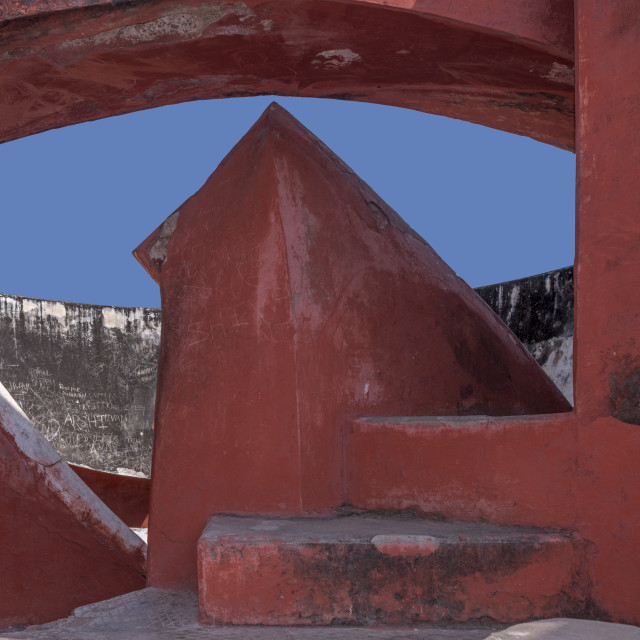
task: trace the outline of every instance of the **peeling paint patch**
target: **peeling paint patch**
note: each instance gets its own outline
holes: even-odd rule
[[[157,237],[150,245],[148,251],[149,258],[157,272],[160,273],[163,265],[166,260],[169,241],[177,226],[180,210],[175,210],[164,222],[161,226]]]
[[[549,80],[562,84],[567,84],[571,86],[575,86],[575,76],[574,69],[566,65],[557,62],[553,62],[549,73],[545,77]]]
[[[119,27],[90,36],[61,43],[61,47],[66,49],[84,46],[100,46],[114,44],[134,44],[161,40],[169,36],[190,39],[201,37],[208,27],[224,18],[235,16],[240,21],[255,17],[255,12],[242,2],[228,4],[218,3],[196,7],[184,7],[172,10],[151,21]],[[254,32],[251,26],[242,27],[233,25],[223,27],[214,35],[223,35],[248,34]]]
[[[367,205],[373,216],[375,220],[376,226],[380,229],[384,229],[390,226],[390,222],[389,218],[385,212],[375,202],[369,201]]]
[[[238,35],[250,35],[255,31],[251,26],[233,25],[221,27],[217,32],[217,35],[223,35],[227,36]]]
[[[348,66],[356,61],[361,60],[361,56],[349,49],[334,49],[323,51],[317,54],[312,62],[315,65],[322,65],[323,68],[340,68]]]

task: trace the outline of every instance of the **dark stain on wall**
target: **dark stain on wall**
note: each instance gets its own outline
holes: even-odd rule
[[[574,336],[574,293],[573,266],[562,269],[508,282],[476,288],[476,291],[484,300],[526,346],[555,338]]]
[[[475,290],[523,343],[542,368],[560,389],[569,401],[573,403],[573,344],[574,322],[574,293],[573,266],[509,282],[479,288]]]
[[[640,425],[640,359],[636,359],[626,358],[621,364],[620,369],[610,374],[610,386],[611,390],[610,397],[612,404],[612,415],[619,420],[631,424]]]

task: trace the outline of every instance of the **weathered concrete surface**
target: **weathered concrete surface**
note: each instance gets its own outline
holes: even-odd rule
[[[638,342],[640,295],[640,225],[637,176],[640,169],[640,107],[640,69],[635,62],[640,56],[640,6],[632,0],[624,0],[604,7],[595,0],[580,0],[575,3],[579,39],[580,81],[576,90],[581,110],[578,120],[579,142],[577,152],[578,167],[577,200],[580,239],[576,256],[578,287],[576,291],[577,318],[576,323],[576,392],[580,414],[586,419],[612,415],[622,421],[640,426],[640,350]],[[615,111],[606,97],[616,95]]]
[[[560,618],[558,619],[542,620],[520,624],[490,635],[486,640],[640,640],[640,627],[610,623],[599,621]]]
[[[527,0],[512,0],[506,4],[503,0],[474,0],[463,7],[453,5],[447,0],[388,0],[383,3],[397,9],[410,10],[418,14],[437,16],[442,19],[464,23],[479,29],[500,32],[506,37],[516,37],[530,41],[540,48],[571,56],[574,48],[573,33],[572,4],[567,0],[542,1],[534,2]],[[0,10],[0,21],[18,18],[35,17],[53,12],[62,12],[80,8],[100,8],[113,9],[113,2],[109,0],[5,0]],[[381,0],[351,0],[352,3],[365,4],[381,4]]]
[[[198,624],[198,597],[195,592],[162,590],[155,588],[147,588],[106,601],[76,609],[71,617],[56,622],[19,631],[0,631],[0,638],[27,640],[149,640],[165,639],[179,640],[481,640],[503,626],[498,624],[424,625],[397,628],[317,627],[215,626]]]
[[[582,571],[590,583],[589,610],[593,616],[631,623],[640,621],[637,594],[640,590],[637,545],[640,538],[640,470],[636,462],[640,454],[640,430],[609,416],[585,425],[575,413],[515,418],[444,418],[440,419],[392,418],[362,418],[355,421],[347,439],[348,503],[364,509],[410,509],[443,517],[563,528],[578,532],[587,545],[588,551]]]
[[[116,2],[11,0],[2,4],[2,46],[0,50],[0,142],[57,127],[186,100],[267,94],[339,98],[388,104],[459,118],[535,138],[565,148],[574,148],[574,76],[572,33],[572,2],[541,0],[475,0],[458,7],[444,0],[397,1],[393,2],[308,0],[294,3],[284,0],[202,3],[197,0],[120,1]]]
[[[549,416],[507,417],[448,417],[436,418],[362,417],[353,421],[347,439],[348,503],[358,508],[374,510],[408,509],[445,518],[547,527],[575,530],[577,520],[573,474],[577,470],[578,446],[573,413]]]
[[[522,342],[547,374],[560,389],[569,401],[573,403],[573,345],[574,323],[574,295],[573,266],[562,269],[518,280],[477,288],[476,291]]]
[[[586,598],[586,582],[581,584],[576,574],[582,563],[579,542],[568,533],[429,520],[414,517],[354,514],[341,517],[271,519],[222,516],[211,517],[198,543],[200,613],[203,621],[219,624],[302,625],[358,624],[366,626],[378,624],[405,625],[424,623],[463,622],[488,618],[502,622],[583,612]]]
[[[640,5],[633,0],[604,4],[595,0],[576,0],[576,15],[578,70],[577,100],[580,105],[577,122],[577,224],[578,231],[576,261],[576,409],[579,418],[580,435],[592,474],[578,477],[591,492],[582,494],[585,524],[600,550],[592,566],[593,596],[599,607],[615,621],[640,623],[640,604],[634,594],[640,593],[640,480],[637,461],[640,457],[640,374],[639,330],[640,326],[640,219],[638,215],[640,155]]]
[[[150,527],[150,581],[155,587],[195,578],[195,543],[210,514],[221,511],[291,513],[333,509],[344,502],[344,418],[363,413],[434,415],[488,413],[495,415],[567,411],[570,406],[518,341],[475,294],[402,219],[325,146],[280,107],[272,104],[200,189],[134,252],[161,287],[164,320],[160,360]]]
[[[68,614],[74,607],[144,587],[146,545],[112,512],[95,496],[50,446],[23,413],[4,387],[0,384],[0,530],[3,534],[0,549],[0,565],[2,572],[0,583],[0,625],[45,622]]]
[[[51,444],[67,461],[115,473],[149,475],[153,434],[152,428],[155,400],[155,386],[159,346],[160,312],[154,309],[107,307],[33,299],[0,294],[0,380],[12,394],[25,412]]]

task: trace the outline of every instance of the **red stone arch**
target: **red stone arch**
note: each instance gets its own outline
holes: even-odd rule
[[[8,0],[0,10],[3,37],[0,58],[0,142],[53,128],[187,100],[268,94],[339,98],[393,105],[457,118],[532,137],[563,148],[573,148],[574,124],[572,19],[571,2],[483,0],[465,4],[464,10],[445,0],[356,0],[351,2],[324,0],[292,2],[288,0],[204,2],[193,0],[94,2],[87,0]]]

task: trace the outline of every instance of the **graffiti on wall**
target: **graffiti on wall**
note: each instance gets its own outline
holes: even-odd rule
[[[149,475],[152,445],[156,374],[159,343],[160,315],[159,310],[118,308],[45,301],[2,295],[0,299],[0,379],[29,417],[58,452],[68,461],[108,471]]]

